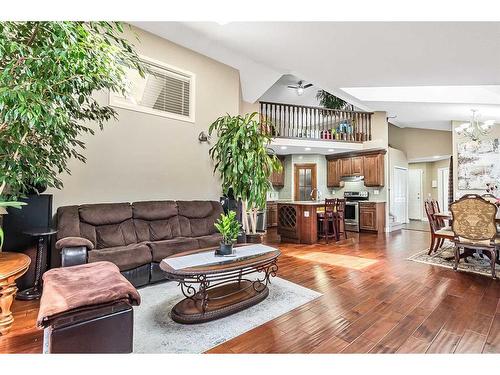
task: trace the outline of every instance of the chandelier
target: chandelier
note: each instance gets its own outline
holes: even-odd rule
[[[494,124],[494,120],[488,120],[484,122],[480,122],[480,115],[478,111],[473,109],[472,112],[472,116],[470,122],[466,122],[455,128],[458,135],[462,135],[468,137],[474,141],[478,141],[482,137],[488,134],[491,130]]]

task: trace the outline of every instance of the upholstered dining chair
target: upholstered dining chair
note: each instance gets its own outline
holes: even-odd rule
[[[454,234],[450,227],[444,226],[444,221],[435,217],[434,214],[439,212],[439,206],[436,200],[429,199],[424,201],[424,205],[425,211],[429,222],[431,234],[431,242],[429,248],[428,255],[442,247],[445,239],[453,240]]]
[[[488,194],[483,194],[481,197],[491,203],[495,204],[497,203],[497,199],[493,194],[487,193]]]
[[[455,253],[455,262],[454,269],[457,270],[460,257],[460,250],[465,251],[465,249],[480,250],[484,253],[489,253],[492,278],[496,279],[495,265],[497,256],[497,252],[500,247],[500,242],[497,237],[497,229],[495,220],[497,212],[497,206],[476,194],[467,194],[449,206],[453,216],[452,229],[454,233]]]

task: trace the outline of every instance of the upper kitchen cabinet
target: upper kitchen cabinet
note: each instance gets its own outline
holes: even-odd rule
[[[330,187],[339,187],[341,186],[340,181],[341,183],[340,163],[340,159],[337,159],[333,160],[327,160],[327,186]]]
[[[278,159],[281,165],[281,171],[272,173],[270,179],[271,184],[275,187],[283,187],[284,185],[285,171],[284,158],[285,157],[277,155]]]
[[[376,150],[353,153],[347,153],[327,156],[327,183],[328,187],[340,187],[342,178],[349,177],[364,176],[364,185],[368,187],[384,187],[384,158],[385,150]]]
[[[363,156],[356,156],[351,158],[351,175],[356,176],[362,176],[363,174],[363,167],[364,165],[363,160]]]
[[[363,165],[364,173],[364,185],[368,187],[384,187],[384,153],[377,153],[377,154],[364,155]]]
[[[348,158],[341,158],[340,161],[340,169],[341,177],[345,177],[353,175],[352,174],[352,161],[350,157]]]

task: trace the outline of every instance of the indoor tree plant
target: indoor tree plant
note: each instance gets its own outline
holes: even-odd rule
[[[354,106],[351,104],[339,98],[332,94],[331,94],[324,90],[318,90],[316,97],[320,102],[320,105],[324,107],[329,109],[344,110],[350,110],[350,111],[354,110]]]
[[[272,187],[269,179],[272,173],[281,169],[281,165],[275,155],[269,153],[268,146],[271,142],[272,124],[265,124],[257,122],[258,112],[249,114],[233,116],[227,115],[218,118],[209,128],[210,135],[215,132],[217,136],[217,140],[214,146],[210,149],[209,154],[215,163],[214,172],[218,171],[222,180],[222,189],[225,194],[231,187],[235,198],[242,201],[242,226],[247,235],[257,235],[257,211],[266,207],[267,191]]]
[[[79,138],[85,133],[94,133],[94,129],[86,125],[85,121],[91,121],[102,129],[105,122],[117,116],[111,107],[99,104],[92,94],[99,90],[105,89],[126,93],[126,68],[135,68],[143,75],[143,67],[133,47],[125,38],[122,24],[115,22],[0,22],[0,202],[15,201],[36,186],[62,188],[60,173],[69,172],[67,159],[74,158],[84,162],[86,158],[79,152],[85,145]]]
[[[214,225],[222,236],[222,240],[219,248],[216,252],[216,254],[221,255],[229,255],[233,254],[233,245],[236,241],[239,234],[241,225],[236,218],[236,211],[229,211],[227,215],[223,214]]]

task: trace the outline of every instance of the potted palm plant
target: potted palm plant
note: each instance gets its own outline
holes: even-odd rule
[[[215,224],[215,226],[219,232],[222,236],[222,240],[220,244],[220,248],[216,250],[216,255],[229,256],[233,254],[233,245],[236,241],[239,234],[241,225],[236,218],[236,211],[229,211],[227,215],[223,214]]]
[[[257,212],[265,208],[268,190],[271,189],[270,177],[273,172],[281,170],[281,164],[275,155],[269,153],[268,147],[271,141],[273,132],[273,125],[269,123],[259,123],[257,119],[259,113],[255,112],[250,114],[233,116],[229,115],[219,117],[209,128],[209,134],[216,133],[217,140],[214,146],[210,149],[209,153],[215,164],[214,173],[218,171],[222,180],[222,190],[226,194],[231,188],[235,198],[242,201],[242,227],[248,237],[260,236],[257,232]],[[259,242],[253,238],[248,242]]]

